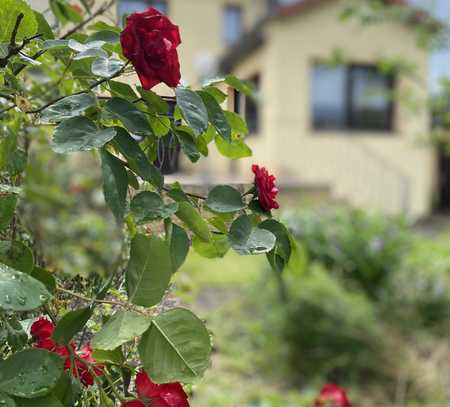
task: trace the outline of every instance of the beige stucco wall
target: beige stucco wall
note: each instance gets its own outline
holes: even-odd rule
[[[260,70],[262,82],[262,130],[259,137],[249,138],[248,142],[255,152],[255,156],[240,163],[240,174],[247,174],[250,163],[254,161],[268,165],[279,177],[281,183],[294,183],[330,186],[335,197],[343,199],[349,203],[390,213],[403,213],[415,218],[429,214],[436,177],[435,170],[436,161],[433,148],[423,142],[429,127],[428,113],[425,104],[427,93],[426,86],[428,74],[428,54],[417,47],[415,35],[411,28],[400,24],[387,24],[361,27],[358,23],[342,23],[338,18],[341,5],[338,1],[329,5],[315,8],[302,14],[272,22],[267,29],[267,42],[264,50],[254,54],[235,69],[238,75],[246,76]],[[381,59],[400,57],[416,65],[420,84],[401,77],[397,85],[398,92],[412,94],[422,107],[414,110],[407,107],[405,101],[396,102],[394,133],[372,133],[316,131],[311,127],[310,69],[313,61],[329,59],[336,47],[342,49],[348,61],[358,63],[375,63]]]

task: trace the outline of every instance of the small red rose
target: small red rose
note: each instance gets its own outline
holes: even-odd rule
[[[42,340],[50,338],[52,335],[55,327],[53,323],[47,319],[43,317],[41,317],[32,324],[30,332],[34,340]]]
[[[279,205],[276,200],[278,189],[275,184],[276,179],[274,175],[270,175],[266,169],[257,165],[253,165],[252,170],[255,175],[255,185],[257,192],[259,205],[263,210],[268,212],[272,209],[278,209]]]
[[[329,406],[336,407],[352,407],[352,403],[348,398],[345,389],[335,384],[326,384],[322,389],[318,397],[315,402],[315,407],[325,407]]]
[[[73,367],[70,356],[70,347],[74,353],[75,351],[75,344],[72,342],[67,346],[57,344],[52,337],[55,327],[54,323],[44,318],[40,318],[32,324],[30,332],[34,340],[33,345],[36,348],[43,349],[57,354],[64,359],[64,370],[70,370],[75,378],[79,378],[83,385],[90,386],[94,383],[94,378],[85,363],[77,359],[74,362]],[[92,370],[95,375],[99,376],[103,374],[102,367],[96,364],[96,360],[92,356],[92,349],[89,345],[85,345],[77,354],[79,358],[92,366]]]
[[[122,32],[120,37],[123,53],[126,58],[131,61],[138,75],[144,89],[148,90],[162,82],[171,87],[177,87],[181,79],[180,67],[177,48],[181,44],[181,40],[178,26],[174,25],[167,17],[154,8],[150,7],[146,11],[133,13],[127,18],[126,27]]]
[[[189,407],[188,397],[179,383],[161,384],[154,384],[145,372],[139,372],[136,377],[135,382],[139,400],[128,402],[121,405],[121,407],[145,407],[147,406],[146,402],[151,400],[150,407]]]

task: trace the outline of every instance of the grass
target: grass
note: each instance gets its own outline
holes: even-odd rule
[[[286,381],[287,373],[285,349],[279,336],[280,329],[279,324],[283,319],[278,316],[283,310],[276,291],[273,277],[264,256],[242,257],[230,252],[225,258],[216,260],[204,259],[192,253],[176,279],[177,295],[194,309],[199,315],[207,320],[207,324],[213,334],[214,352],[212,364],[204,379],[193,387],[192,407],[227,407],[231,406],[248,407],[294,407],[311,406],[314,393],[302,394]]]

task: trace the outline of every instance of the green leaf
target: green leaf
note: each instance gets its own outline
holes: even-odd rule
[[[73,407],[75,403],[79,397],[80,393],[80,384],[76,378],[71,374],[73,372],[65,371],[58,382],[53,391],[51,395],[46,397],[55,397],[48,400],[49,403],[57,403],[58,399],[64,406],[69,407],[67,406]]]
[[[221,107],[214,97],[207,92],[203,91],[199,91],[198,93],[202,99],[207,109],[209,120],[214,126],[219,134],[223,137],[226,141],[231,142],[231,130],[230,125]]]
[[[97,334],[93,338],[91,342],[92,347],[96,349],[107,350],[111,351],[141,335],[147,330],[151,323],[151,319],[147,317],[137,313],[129,311],[118,311],[111,317]]]
[[[210,234],[208,225],[199,213],[190,203],[186,202],[179,202],[179,208],[176,215],[188,228],[202,240],[208,242],[210,239]]]
[[[29,311],[38,308],[49,300],[51,296],[44,285],[39,281],[22,272],[13,269],[5,265],[0,263],[0,307],[5,310],[22,311]]]
[[[165,204],[163,200],[159,194],[152,192],[145,191],[135,196],[130,204],[130,208],[138,223],[142,223],[159,219],[165,219],[172,216],[178,209],[178,204],[176,203]]]
[[[118,43],[120,40],[120,36],[117,32],[109,30],[102,30],[104,31],[99,31],[89,36],[88,41],[103,41],[109,44],[111,44]]]
[[[116,117],[116,118],[120,120],[123,124],[131,133],[148,135],[152,133],[147,119],[144,113],[137,109],[132,103],[125,99],[117,97],[114,97],[105,104],[104,108]]]
[[[123,68],[124,64],[122,61],[114,58],[100,57],[93,61],[91,70],[93,74],[101,77],[108,78],[112,76],[118,72]]]
[[[67,153],[72,152],[85,151],[101,147],[113,139],[116,135],[116,130],[113,128],[107,128],[98,131],[94,122],[82,116],[78,116],[61,122],[56,128],[51,145],[52,149],[57,153]]]
[[[20,241],[0,241],[0,262],[14,269],[24,273],[30,274],[34,266],[34,261],[33,254],[29,247]]]
[[[208,129],[208,112],[200,96],[195,92],[187,88],[182,87],[178,87],[175,91],[178,105],[182,112],[184,118],[194,132],[197,137]]]
[[[221,104],[227,99],[227,95],[219,89],[214,86],[207,86],[202,89],[207,92],[212,96],[213,96],[218,103]]]
[[[28,341],[28,336],[17,317],[12,315],[7,318],[4,318],[3,322],[6,328],[7,332],[7,342],[11,349],[14,353],[24,348]]]
[[[150,111],[154,113],[161,114],[167,114],[169,110],[169,106],[167,102],[162,98],[154,92],[150,90],[145,90],[141,87],[138,87],[138,91],[145,102]]]
[[[253,226],[250,217],[246,215],[243,215],[238,218],[232,223],[229,234],[229,240],[232,248],[238,253],[242,255],[255,255],[269,252],[274,248],[276,241],[275,235],[269,231],[258,227]]]
[[[114,215],[118,224],[122,224],[126,209],[126,204],[128,185],[128,176],[125,167],[119,160],[104,149],[101,150],[102,165],[103,187],[104,198]]]
[[[238,211],[244,208],[245,204],[239,191],[230,186],[224,185],[214,187],[209,193],[206,202],[207,206],[212,210],[219,213],[229,213]]]
[[[67,312],[63,317],[57,324],[55,330],[53,334],[53,339],[59,344],[63,345],[67,345],[72,340],[74,336],[82,330],[92,315],[93,311],[92,307],[87,307]]]
[[[288,264],[291,254],[291,245],[289,237],[289,233],[285,226],[279,222],[273,219],[269,219],[259,224],[260,228],[267,230],[273,233],[276,237],[276,242],[275,246],[267,255],[268,260],[273,269],[278,272],[282,272]]]
[[[88,108],[96,105],[96,96],[92,93],[82,93],[84,94],[70,96],[63,99],[53,104],[46,109],[42,113],[42,119],[46,121],[57,122],[77,116],[78,116],[85,112]]]
[[[187,234],[184,229],[179,226],[175,224],[172,224],[171,234],[170,239],[170,250],[174,272],[179,269],[186,259],[190,246],[190,242]]]
[[[124,364],[126,360],[124,355],[123,354],[121,347],[119,347],[115,349],[110,351],[107,351],[99,349],[94,349],[92,353],[93,358],[98,362],[100,363],[105,362],[111,363],[116,365],[120,365]]]
[[[54,277],[51,272],[40,267],[36,266],[35,265],[30,275],[30,276],[41,282],[46,288],[49,293],[54,294],[56,291],[56,281]]]
[[[54,39],[54,35],[52,30],[49,24],[45,18],[40,12],[34,11],[34,13],[38,26],[37,32],[41,34],[42,34],[42,39],[46,40],[50,40]]]
[[[183,130],[177,129],[176,131],[176,135],[179,142],[182,150],[190,160],[190,161],[194,163],[198,161],[201,156],[194,139],[192,135],[188,132]]]
[[[233,133],[233,134],[244,135],[249,133],[248,128],[246,123],[244,119],[238,114],[234,112],[226,111],[225,110],[224,114],[229,125]]]
[[[232,75],[227,75],[224,80],[224,82],[233,88],[247,96],[251,96],[253,92],[252,93],[252,88],[250,84],[246,81],[243,81],[237,78],[236,76]]]
[[[26,38],[30,37],[37,33],[38,27],[38,23],[34,12],[28,4],[23,0],[1,0],[0,15],[0,19],[1,23],[0,28],[0,43],[10,43],[13,31],[19,14],[23,14],[23,18],[19,26],[16,37],[16,42],[19,42]]]
[[[231,159],[235,160],[243,158],[252,156],[252,151],[245,143],[242,139],[238,139],[234,140],[230,143],[228,143],[221,138],[223,137],[217,136],[215,139],[216,146],[219,152],[224,156]]]
[[[161,137],[165,136],[170,132],[171,128],[171,122],[169,118],[164,116],[152,115],[150,115],[149,118],[150,125],[153,132],[156,137]]]
[[[208,332],[201,320],[187,309],[176,308],[161,314],[154,318],[150,327],[143,336],[138,348],[140,358],[146,371],[154,382],[159,383],[183,382],[191,383],[196,379],[200,378],[208,367],[211,350],[211,344]]]
[[[167,290],[170,280],[172,272],[172,267],[171,256],[167,244],[161,239],[155,236],[147,237],[143,235],[136,235],[133,239],[131,245],[130,258],[126,274],[126,281],[129,300],[134,304],[149,307],[153,306],[159,303]]]
[[[59,355],[40,349],[28,349],[12,355],[8,359],[0,361],[0,391],[9,395],[25,398],[35,398],[47,395],[57,383],[63,372],[63,367],[64,361]]]
[[[14,217],[15,210],[17,202],[17,195],[0,195],[0,231],[8,227],[12,221]]]
[[[230,249],[230,245],[227,235],[212,235],[210,242],[204,242],[194,236],[193,243],[193,247],[197,254],[203,257],[208,258],[223,258]]]
[[[16,149],[10,156],[5,168],[6,172],[11,176],[15,176],[18,175],[24,171],[25,171],[27,163],[27,154],[23,151],[19,149]]]
[[[123,129],[117,127],[117,135],[114,141],[115,145],[118,149],[126,158],[131,168],[143,179],[150,182],[159,189],[164,185],[164,179],[160,172],[148,159],[136,141]]]
[[[61,0],[50,0],[50,6],[52,11],[54,15],[61,24],[64,24],[68,22],[77,23],[81,23],[82,17],[75,11],[74,11],[70,5]]]
[[[128,100],[133,101],[137,99],[137,96],[132,87],[128,84],[122,82],[114,81],[109,81],[110,90],[113,95],[118,96],[119,96]]]

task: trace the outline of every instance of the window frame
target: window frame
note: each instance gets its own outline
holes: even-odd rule
[[[313,74],[315,66],[326,66],[328,63],[318,60],[314,60],[310,66],[310,128],[316,133],[344,133],[351,134],[358,133],[369,134],[392,135],[396,133],[396,104],[392,97],[389,98],[386,110],[388,126],[376,128],[375,127],[359,126],[353,123],[354,112],[358,109],[354,102],[354,96],[353,92],[354,86],[354,72],[361,69],[376,71],[382,75],[376,63],[352,63],[338,65],[345,68],[345,87],[344,91],[345,115],[345,125],[341,127],[321,127],[316,124],[313,100],[314,100]],[[397,79],[395,74],[384,75],[386,87],[386,91],[390,93],[394,93],[397,85]]]
[[[222,11],[222,38],[223,42],[226,47],[232,47],[236,44],[238,40],[242,35],[244,31],[244,10],[242,6],[238,4],[228,3],[224,3]],[[239,17],[239,35],[237,36],[235,41],[229,41],[227,37],[227,11],[231,10],[238,11]]]
[[[170,10],[169,5],[169,0],[142,0],[142,3],[146,3],[146,8],[151,7],[155,7],[154,4],[160,2],[165,4],[166,12],[162,14],[169,15]],[[120,9],[121,3],[127,1],[125,0],[118,0],[116,3],[116,8],[117,20],[119,25],[122,26],[123,21],[123,17],[120,13]]]
[[[233,93],[233,98],[232,107],[234,112],[242,116],[245,120],[249,131],[247,137],[250,137],[258,135],[261,133],[261,106],[258,101],[242,93],[235,89],[232,89]],[[250,127],[250,123],[247,119],[248,111],[248,102],[250,99],[252,104],[253,102],[256,109],[256,117],[255,124],[254,128]],[[248,81],[255,85],[256,89],[256,92],[260,92],[261,86],[261,73],[257,73],[249,77]]]

